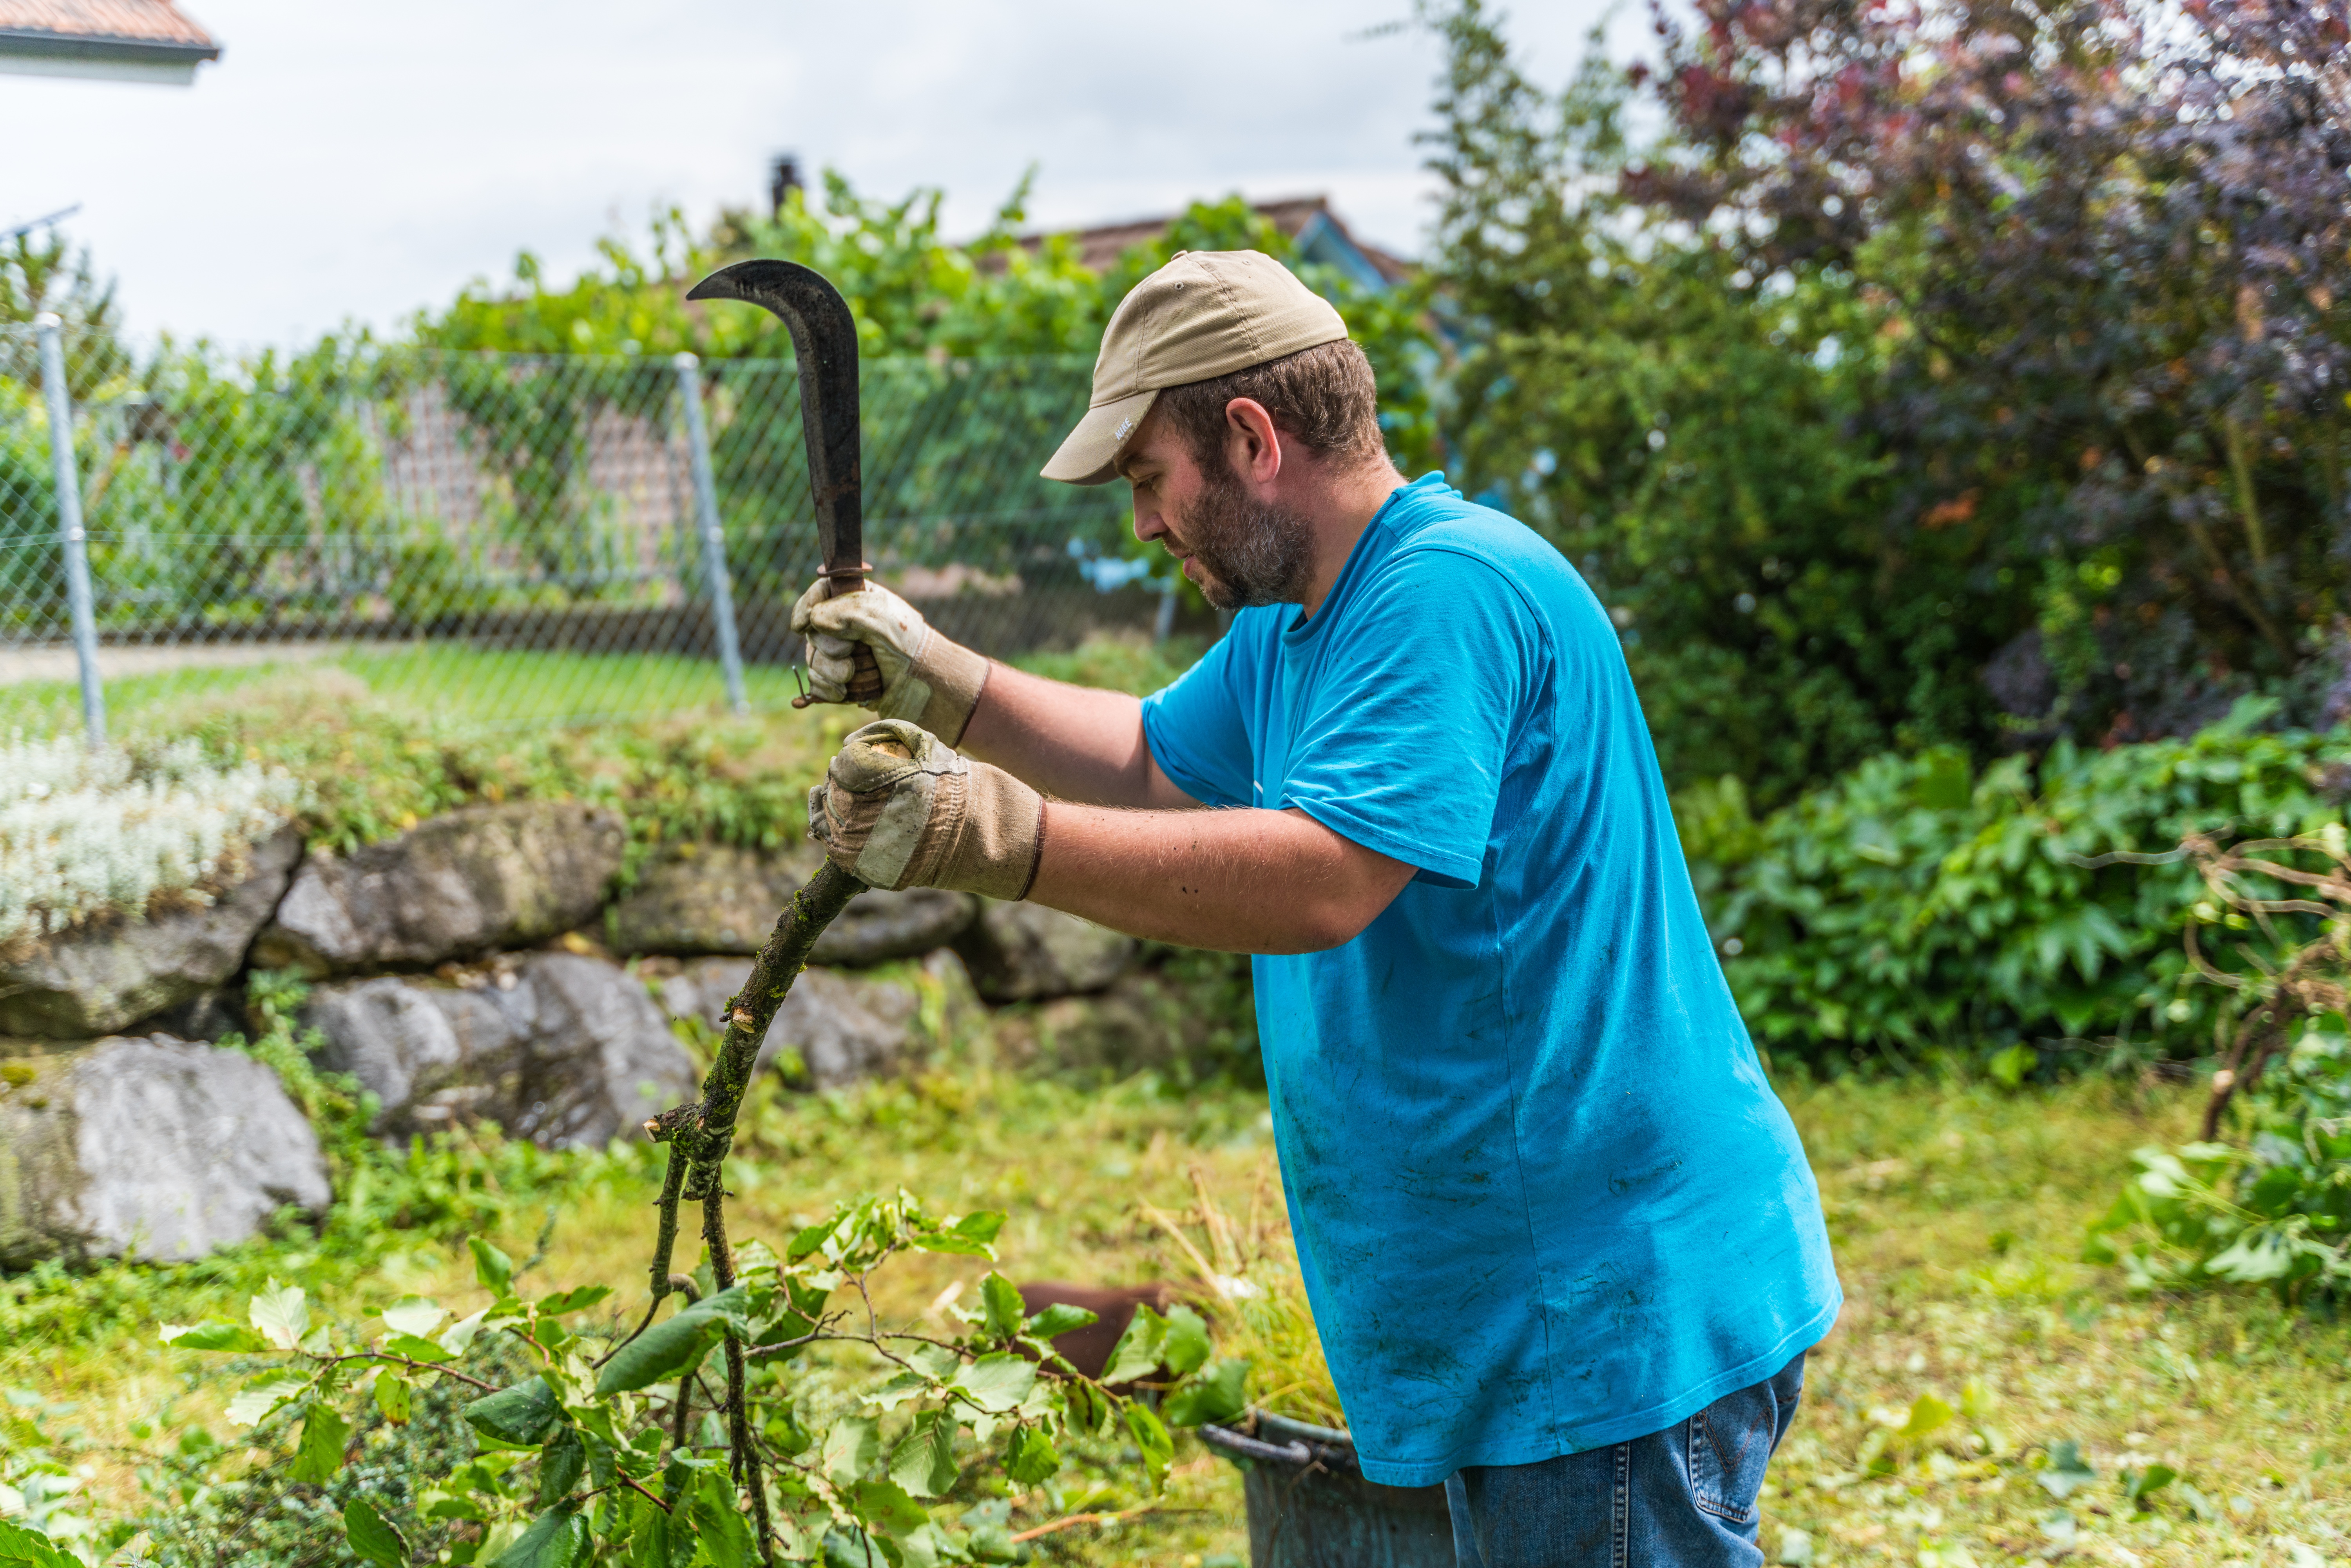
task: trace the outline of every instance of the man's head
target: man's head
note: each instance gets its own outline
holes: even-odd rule
[[[1123,300],[1105,334],[1090,412],[1043,470],[1046,476],[1081,484],[1124,478],[1134,486],[1137,538],[1162,541],[1214,604],[1226,609],[1301,600],[1314,569],[1317,540],[1311,504],[1336,481],[1373,467],[1388,474],[1370,366],[1335,311],[1271,258],[1251,252],[1183,254],[1146,279]]]

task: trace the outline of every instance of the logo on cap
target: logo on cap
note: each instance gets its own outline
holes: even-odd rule
[[[1123,419],[1113,433],[1113,439],[1123,439],[1133,425],[1132,416]]]

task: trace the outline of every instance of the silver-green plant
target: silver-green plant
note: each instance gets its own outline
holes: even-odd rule
[[[240,873],[252,845],[281,828],[305,803],[308,786],[288,772],[254,761],[217,763],[195,741],[183,740],[148,747],[89,749],[77,738],[29,739],[16,734],[0,744],[0,946],[56,935],[99,916],[143,916],[158,900],[175,897],[200,904]]]

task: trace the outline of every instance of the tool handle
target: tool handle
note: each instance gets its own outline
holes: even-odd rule
[[[852,644],[852,672],[845,689],[844,702],[869,706],[880,699],[887,685],[872,648],[861,642]],[[828,598],[862,591],[865,585],[863,569],[846,569],[837,575],[827,574]],[[796,710],[811,705],[820,699],[806,695],[794,698],[791,705]]]
[[[846,701],[866,706],[878,701],[885,689],[885,682],[872,647],[861,642],[854,644],[852,653],[852,673],[846,687]],[[865,585],[862,572],[829,579],[829,598],[862,591]]]

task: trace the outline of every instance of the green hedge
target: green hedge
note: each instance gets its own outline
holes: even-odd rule
[[[2250,962],[2261,936],[2205,902],[2197,872],[2176,856],[2150,862],[2104,861],[2117,852],[2164,857],[2190,831],[2241,839],[2313,831],[2345,821],[2343,797],[2351,791],[2351,732],[2256,731],[2273,709],[2248,701],[2226,721],[2195,737],[2086,752],[2063,742],[2039,758],[2006,758],[1976,775],[1956,750],[1878,758],[1758,822],[1733,778],[1691,788],[1676,797],[1677,813],[1698,891],[1730,982],[1759,1046],[1826,1067],[1881,1056],[1907,1061],[1943,1051],[1992,1057],[2008,1078],[2068,1054],[2187,1058],[2210,1051],[2220,996],[2190,977],[2181,936],[2190,918],[2216,926],[2204,949],[2230,966]]]

